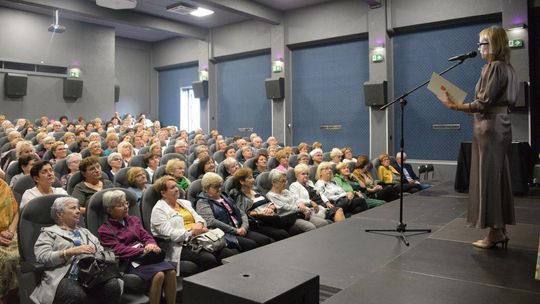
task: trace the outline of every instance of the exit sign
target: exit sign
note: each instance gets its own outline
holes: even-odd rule
[[[509,47],[512,48],[520,48],[524,47],[524,41],[521,39],[516,39],[512,40],[509,40]]]
[[[384,56],[381,54],[373,54],[371,58],[371,61],[375,63],[378,62],[382,62],[384,60]]]

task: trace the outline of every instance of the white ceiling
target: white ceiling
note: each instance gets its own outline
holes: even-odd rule
[[[192,37],[203,39],[208,29],[248,20],[260,20],[273,24],[279,23],[283,12],[334,0],[137,0],[137,7],[132,10],[115,10],[99,7],[95,4],[95,0],[71,0],[65,1],[43,0],[0,0],[0,6],[13,8],[51,16],[51,21],[54,8],[60,9],[60,25],[62,18],[113,27],[116,29],[116,36],[151,42],[177,37]],[[168,12],[165,7],[182,2],[211,9],[216,12],[212,15],[204,18],[200,18],[189,15],[184,15]]]

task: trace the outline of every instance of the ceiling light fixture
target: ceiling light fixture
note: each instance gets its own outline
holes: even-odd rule
[[[96,4],[99,6],[117,10],[126,9],[132,9],[136,7],[137,5],[137,0],[96,0]]]
[[[54,23],[49,26],[48,31],[55,33],[63,33],[66,29],[66,27],[59,24],[59,11],[57,8],[55,11],[55,18]]]
[[[191,15],[198,17],[203,17],[214,14],[214,11],[200,7],[198,7],[198,9],[192,12],[190,12],[190,16]]]

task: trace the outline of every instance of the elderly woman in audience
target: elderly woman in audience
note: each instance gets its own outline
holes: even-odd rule
[[[133,147],[131,143],[123,141],[124,142],[119,143],[117,147],[117,152],[121,154],[124,164],[124,166],[128,166],[130,161],[135,154],[134,153]]]
[[[312,210],[314,216],[320,217],[324,219],[335,221],[342,221],[346,218],[342,209],[333,205],[329,200],[316,189],[314,183],[309,178],[309,166],[303,163],[297,165],[294,169],[296,180],[289,187],[289,191],[297,196],[299,201]]]
[[[246,145],[247,146],[242,147],[241,150],[241,159],[238,160],[241,167],[245,162],[245,161],[253,157],[253,151],[251,147]]]
[[[275,157],[277,162],[278,162],[278,166],[274,169],[276,169],[281,172],[286,173],[288,169],[289,158],[289,154],[286,148],[283,149],[277,152]]]
[[[114,176],[119,172],[123,165],[123,160],[121,154],[117,152],[111,152],[107,157],[107,162],[111,168],[112,169],[105,171],[110,181],[114,180]]]
[[[202,158],[201,158],[197,165],[198,167],[198,172],[202,174],[198,177],[201,178],[203,177],[201,176],[208,172],[215,172],[216,170],[216,166],[215,162],[213,158],[208,155]]]
[[[204,218],[209,228],[221,228],[226,234],[227,247],[244,251],[249,250],[271,243],[272,239],[262,234],[249,230],[249,225],[248,218],[244,211],[238,208],[235,201],[226,194],[221,192],[223,180],[217,173],[207,172],[203,177],[201,181],[203,191],[200,195],[196,207],[197,212]]]
[[[395,200],[399,198],[399,193],[395,187],[389,186],[384,187],[378,184],[376,180],[372,176],[370,172],[372,165],[368,157],[364,155],[361,155],[357,158],[356,167],[353,173],[358,179],[362,192],[370,198],[372,198],[386,201],[387,202]]]
[[[83,178],[83,180],[75,186],[71,196],[77,198],[80,204],[81,212],[84,216],[86,209],[87,205],[90,198],[93,194],[104,189],[110,188],[114,187],[111,181],[107,179],[102,179],[102,172],[98,157],[92,156],[83,159],[80,164],[80,172]]]
[[[103,156],[103,151],[101,147],[101,143],[98,141],[90,141],[89,146],[88,144],[88,149],[90,153],[90,156],[93,156],[98,157]]]
[[[84,289],[76,279],[78,274],[75,268],[71,267],[79,258],[83,254],[94,254],[104,250],[97,237],[88,230],[78,226],[81,214],[77,199],[70,197],[60,197],[55,200],[51,208],[51,216],[57,224],[42,229],[34,247],[36,261],[46,266],[43,277],[39,285],[35,288],[30,297],[33,302],[46,304],[57,303],[119,303],[121,292],[120,281],[114,277],[98,287],[91,289]]]
[[[48,161],[37,161],[30,170],[30,174],[36,185],[36,186],[30,189],[26,190],[23,194],[20,205],[21,208],[25,206],[31,199],[42,196],[52,194],[67,194],[63,188],[59,187],[52,187],[55,181],[55,177],[53,169],[51,165]]]
[[[104,156],[108,156],[109,155],[116,150],[117,147],[119,142],[119,138],[117,134],[113,132],[108,132],[105,140],[106,146],[106,148],[103,152]]]
[[[276,154],[278,150],[278,146],[274,145],[270,145],[272,146],[268,146],[266,151],[269,158],[270,157],[275,157]]]
[[[297,149],[298,147],[298,151],[299,155],[301,153],[307,153],[305,154],[309,153],[309,147],[307,143],[303,142],[302,142],[298,145]]]
[[[310,158],[308,153],[302,152],[298,154],[297,159],[297,163],[300,164],[304,164],[309,166],[309,164]]]
[[[16,157],[18,160],[21,156],[28,155],[35,155],[36,151],[34,146],[31,141],[25,140],[21,141],[19,141],[16,145],[15,149],[16,153]]]
[[[57,160],[65,159],[68,154],[68,150],[66,144],[61,141],[57,141],[52,144],[51,149],[51,158],[49,161],[53,166],[59,161]]]
[[[16,273],[16,267],[19,263],[18,241],[16,235],[19,216],[19,207],[12,192],[7,183],[0,179],[0,303],[17,303],[17,292],[18,283]]]
[[[76,137],[74,133],[72,132],[66,132],[62,138],[66,145],[68,145],[72,144],[76,142]]]
[[[268,199],[273,203],[273,208],[276,213],[281,214],[287,212],[296,212],[299,218],[295,222],[290,228],[288,232],[292,235],[295,235],[303,232],[312,230],[327,225],[327,221],[320,217],[313,216],[311,211],[303,202],[299,201],[299,197],[286,189],[287,179],[286,174],[276,169],[272,169],[269,174],[269,179],[272,184],[272,188],[267,194]]]
[[[149,151],[149,153],[156,155],[160,157],[162,156],[162,152],[161,145],[160,143],[154,143],[152,144],[151,144],[148,151]]]
[[[225,176],[222,177],[225,178],[226,178],[233,175],[241,166],[238,161],[234,158],[229,158],[231,157],[227,158],[223,161],[223,162],[226,172]]]
[[[401,181],[400,173],[391,165],[390,158],[388,154],[381,154],[379,157],[380,165],[377,170],[377,174],[379,179],[383,185],[393,185],[396,189],[400,189],[400,179]],[[422,186],[413,182],[403,182],[403,192],[414,193],[420,190],[422,190]]]
[[[362,188],[359,180],[355,175],[350,172],[349,166],[345,163],[339,163],[336,167],[336,172],[332,180],[338,185],[343,188],[344,191],[348,193],[353,193],[354,195],[365,199],[369,209],[375,207],[376,207],[385,203],[386,201],[373,198],[363,194]]]
[[[35,154],[27,154],[29,155],[24,155],[18,158],[18,165],[21,170],[21,173],[14,175],[11,179],[10,183],[10,187],[13,187],[20,178],[22,177],[30,174],[30,171],[34,164],[40,160],[38,156]]]
[[[356,196],[351,192],[347,192],[333,181],[332,163],[328,162],[323,162],[317,167],[316,177],[317,181],[315,186],[319,192],[327,197],[331,201],[334,206],[342,208],[346,216],[348,217],[352,214],[358,213],[368,209],[367,203],[364,198]]]
[[[129,187],[128,190],[132,191],[136,195],[137,199],[137,203],[140,205],[143,193],[147,189],[152,185],[148,183],[147,173],[143,168],[139,167],[132,167],[128,169],[127,175],[127,179]]]
[[[350,147],[345,147],[341,149],[342,153],[343,153],[343,157],[342,162],[347,163],[352,162],[356,162],[357,160],[353,157],[352,148]]]
[[[255,190],[254,187],[255,180],[252,174],[252,170],[249,168],[240,168],[235,172],[233,176],[235,187],[229,193],[232,198],[236,201],[237,207],[245,212],[250,217],[258,223],[253,229],[255,231],[263,234],[275,240],[281,240],[290,236],[286,230],[281,228],[272,226],[262,221],[257,221],[257,217],[264,216],[275,215],[275,208],[272,208],[273,203],[260,193]]]
[[[101,142],[101,137],[99,133],[97,132],[91,132],[88,137],[88,138],[92,143],[92,141],[96,141]]]
[[[66,164],[69,172],[65,175],[61,176],[60,181],[62,188],[66,189],[69,178],[74,174],[79,171],[79,166],[82,159],[82,157],[80,153],[70,153],[66,158]]]
[[[323,153],[322,149],[318,148],[314,148],[310,153],[310,156],[313,164],[311,165],[315,166],[318,166],[323,160]]]
[[[146,169],[146,171],[150,177],[152,179],[160,163],[161,157],[157,155],[149,153],[146,153],[143,157],[143,161],[146,166],[145,171]]]
[[[330,153],[330,158],[332,163],[337,164],[341,163],[343,155],[343,153],[340,149],[336,148],[333,148]]]
[[[267,171],[267,165],[268,157],[265,152],[261,152],[263,153],[258,153],[255,158],[255,168],[253,171],[253,175],[255,179],[260,173]]]
[[[108,216],[107,221],[99,227],[98,231],[103,245],[112,249],[122,262],[127,264],[125,273],[135,274],[145,281],[150,282],[149,295],[149,304],[159,304],[161,299],[162,291],[165,296],[165,302],[168,304],[174,304],[176,301],[176,263],[167,261],[141,265],[134,263],[137,258],[145,254],[157,254],[161,252],[161,249],[153,238],[143,227],[138,217],[128,215],[128,210],[129,204],[123,191],[119,190],[111,190],[103,194],[103,207]]]
[[[50,136],[45,136],[47,137],[44,137],[42,142],[43,144],[43,150],[37,152],[41,159],[43,156],[46,152],[51,150],[51,148],[55,141],[54,137]]]
[[[197,252],[188,246],[183,246],[183,243],[198,235],[208,231],[205,220],[192,208],[191,202],[187,200],[179,199],[180,192],[173,177],[169,176],[163,176],[154,183],[153,187],[162,197],[153,208],[151,216],[151,232],[157,237],[169,239],[171,244],[166,253],[166,260],[178,262],[182,260],[194,262],[199,268],[201,272],[210,269],[219,265],[222,258],[228,257],[238,253],[236,250],[225,248],[217,252],[213,253],[203,250]]]
[[[185,175],[186,165],[184,161],[179,159],[170,159],[167,163],[165,170],[167,174],[171,176],[175,179],[177,186],[182,192],[182,196],[183,198],[188,188],[190,184],[189,179]]]
[[[230,158],[235,158],[236,154],[236,149],[232,146],[227,146],[224,150],[225,157],[227,158],[232,157]]]

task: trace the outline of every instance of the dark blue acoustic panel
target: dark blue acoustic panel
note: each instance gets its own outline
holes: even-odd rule
[[[159,118],[163,126],[171,125],[180,126],[180,89],[183,87],[192,87],[192,82],[198,79],[198,66],[193,66],[191,67],[187,67],[161,71],[159,73]]]
[[[369,60],[367,40],[357,41],[293,50],[292,57],[293,140],[295,144],[306,142],[310,144],[315,141],[319,141],[323,144],[325,152],[334,147],[351,146],[354,154],[369,154],[369,108],[364,104],[363,83],[369,79]],[[341,130],[327,130],[321,129],[321,125],[342,125]]]
[[[240,128],[253,128],[256,133],[263,138],[270,136],[272,131],[271,112],[271,101],[266,98],[264,79],[270,78],[271,66],[270,54],[264,54],[221,62],[217,64],[218,78],[218,128],[221,133],[227,136],[232,136],[237,134],[248,137],[249,133],[242,133],[237,130]]]
[[[481,30],[492,25],[491,23],[464,25],[398,35],[394,38],[394,93],[396,97],[415,87],[431,77],[432,72],[440,72],[452,65],[447,59],[452,56],[477,50],[478,34]],[[408,103],[405,108],[405,150],[409,158],[437,160],[453,160],[457,158],[460,142],[472,140],[472,116],[459,112],[451,111],[442,106],[436,96],[428,90],[426,85],[407,97]],[[474,91],[482,66],[486,63],[479,56],[475,58],[467,59],[464,63],[443,76],[450,81],[467,92],[466,103],[474,100]],[[399,104],[396,104],[395,119],[395,150],[399,152],[400,124],[401,120],[400,115]],[[432,129],[433,124],[460,124],[460,129]]]

